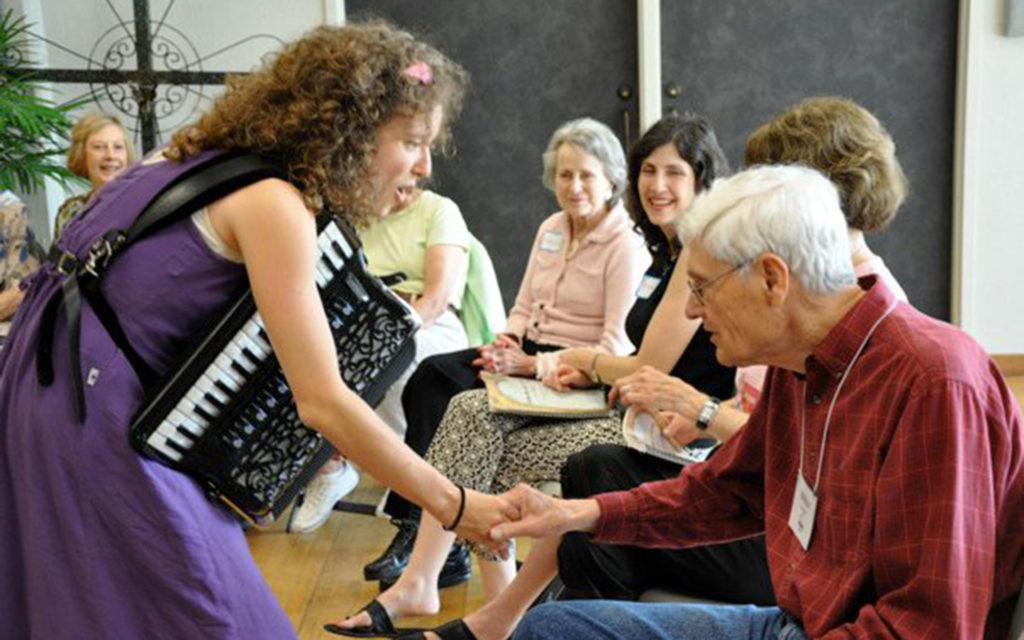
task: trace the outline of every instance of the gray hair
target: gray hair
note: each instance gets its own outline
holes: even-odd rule
[[[612,184],[613,192],[609,205],[614,204],[624,193],[627,181],[627,173],[625,155],[620,141],[608,126],[592,118],[582,118],[567,122],[559,127],[552,135],[543,156],[543,184],[551,191],[555,190],[556,155],[559,147],[564,143],[570,143],[601,162],[605,175]]]
[[[817,294],[833,293],[856,283],[851,259],[847,226],[835,186],[819,172],[805,167],[792,166],[759,166],[718,181],[695,199],[688,213],[677,222],[677,229],[684,246],[696,241],[713,257],[734,266],[748,265],[766,250],[774,253],[784,260],[795,277],[809,292]]]

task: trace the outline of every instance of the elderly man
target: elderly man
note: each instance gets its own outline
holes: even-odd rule
[[[540,606],[525,617],[514,638],[804,638],[808,637],[1003,638],[1024,573],[1024,431],[1016,402],[987,354],[963,332],[925,316],[895,298],[879,279],[854,280],[845,222],[832,184],[811,169],[761,166],[722,181],[696,201],[679,230],[689,255],[692,294],[687,315],[703,318],[723,364],[772,364],[761,398],[745,429],[706,464],[690,466],[677,478],[587,500],[558,501],[521,486],[514,491],[524,519],[494,529],[495,538],[588,531],[599,541],[655,547],[687,547],[766,534],[770,572],[779,607],[692,605],[594,601],[559,602]]]

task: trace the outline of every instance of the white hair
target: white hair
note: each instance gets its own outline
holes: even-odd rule
[[[564,123],[552,135],[542,157],[543,167],[542,182],[550,191],[555,191],[556,156],[558,148],[564,143],[569,143],[601,162],[605,175],[611,183],[613,188],[612,202],[616,201],[625,191],[627,180],[626,158],[621,143],[615,134],[607,125],[591,118],[581,118]]]
[[[833,293],[856,282],[851,259],[847,225],[835,186],[817,170],[791,165],[755,167],[716,182],[696,198],[689,210],[677,223],[678,234],[684,246],[696,241],[713,257],[734,266],[748,265],[764,252],[769,251],[783,259],[798,281],[810,292],[817,294]]]

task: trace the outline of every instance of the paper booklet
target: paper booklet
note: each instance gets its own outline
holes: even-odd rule
[[[682,465],[706,461],[720,443],[710,439],[697,440],[680,449],[664,437],[651,414],[644,412],[637,413],[633,408],[628,408],[623,418],[623,433],[627,444],[630,448]]]
[[[603,391],[598,389],[591,390],[575,389],[564,392],[552,389],[535,379],[497,375],[486,372],[482,374],[488,394],[489,407],[492,412],[560,418],[608,417],[610,414]]]

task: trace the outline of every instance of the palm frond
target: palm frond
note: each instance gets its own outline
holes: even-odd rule
[[[71,127],[68,115],[71,111],[91,102],[91,97],[86,97],[60,106],[41,96],[41,83],[34,79],[30,65],[32,43],[28,32],[30,25],[23,16],[15,15],[12,8],[0,12],[0,188],[28,193],[42,188],[47,177],[66,187],[83,181],[60,164],[61,157],[66,151],[68,133]]]

